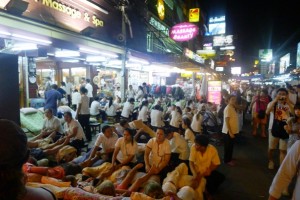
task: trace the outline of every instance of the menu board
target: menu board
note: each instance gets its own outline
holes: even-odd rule
[[[222,87],[221,81],[208,81],[208,102],[211,102],[216,104],[220,104],[221,100],[221,85]]]

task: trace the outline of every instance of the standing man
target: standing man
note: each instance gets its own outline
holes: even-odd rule
[[[126,90],[126,95],[124,96],[128,99],[127,100],[131,98],[135,98],[136,93],[135,92],[132,86],[133,85],[129,85],[129,87],[127,91]]]
[[[68,106],[71,107],[72,102],[71,97],[73,86],[74,85],[70,82],[70,78],[68,76],[66,79],[66,91],[68,103]]]
[[[85,87],[87,90],[88,91],[87,95],[89,98],[89,107],[91,105],[93,98],[93,87],[90,82],[90,79],[86,79],[86,82]]]
[[[60,104],[61,99],[62,97],[61,93],[60,93],[57,91],[58,87],[56,84],[53,84],[51,87],[51,89],[45,92],[45,96],[46,102],[44,108],[45,109],[52,109],[54,117],[55,116],[57,116],[57,109]]]
[[[222,132],[223,133],[225,134],[224,139],[224,162],[230,166],[234,166],[235,164],[232,159],[233,149],[234,148],[235,136],[239,131],[239,124],[238,114],[235,107],[236,105],[236,96],[230,95],[228,98],[228,105],[225,107],[224,112],[224,118]]]
[[[282,121],[286,121],[294,111],[293,107],[294,107],[289,98],[287,89],[283,88],[279,88],[277,91],[277,94],[274,100],[269,103],[267,107],[266,114],[269,115],[270,113],[269,122],[269,144],[268,155],[269,159],[268,168],[270,169],[274,169],[274,165],[273,156],[274,150],[278,148],[278,143],[279,145],[280,154],[279,156],[280,164],[281,164],[287,152],[287,139],[282,139],[278,137],[274,137],[272,134],[272,128],[274,120],[275,119]],[[274,114],[274,109],[276,109],[275,113]]]
[[[51,90],[51,88],[52,82],[50,77],[46,77],[45,80],[46,78],[45,83],[45,92],[49,90]]]
[[[119,85],[116,89],[116,91],[114,93],[115,98],[118,99],[116,98],[121,98],[121,93]]]

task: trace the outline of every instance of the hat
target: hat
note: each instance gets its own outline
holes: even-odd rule
[[[8,120],[4,119],[0,119],[0,167],[21,167],[24,162],[26,161],[28,153],[27,144],[27,137],[22,129],[15,122]]]

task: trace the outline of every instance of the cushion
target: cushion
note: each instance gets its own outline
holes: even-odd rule
[[[120,200],[124,197],[113,197],[99,194],[95,194],[87,192],[79,188],[74,188],[70,187],[72,188],[67,189],[64,196],[64,200]]]
[[[131,197],[130,195],[131,200],[142,200],[140,199],[147,200],[155,200],[154,198],[150,197],[143,193],[135,192],[131,193]],[[161,199],[162,200],[170,200],[170,197],[168,196]]]
[[[72,109],[68,106],[59,106],[58,108],[58,112],[62,112],[63,113],[68,112],[72,112]]]
[[[24,107],[26,108],[22,108],[21,107],[20,112],[26,115],[29,114],[37,113],[39,111],[37,109],[30,107]]]
[[[142,120],[141,119],[139,120],[134,120],[134,121],[129,123],[129,126],[132,128],[137,129],[141,129],[141,127],[144,131],[146,133],[150,135],[150,137],[155,137],[156,134],[155,133],[152,129],[145,124],[144,124]]]
[[[64,197],[65,193],[65,191],[70,187],[58,187],[50,184],[46,184],[38,183],[27,182],[26,185],[30,187],[37,187],[35,188],[43,187],[49,190],[55,194],[56,198],[61,199]]]
[[[44,107],[40,107],[42,108],[38,108],[38,111],[42,113],[44,113]]]

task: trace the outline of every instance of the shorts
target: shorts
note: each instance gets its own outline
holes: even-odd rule
[[[31,149],[30,150],[30,156],[34,157],[36,160],[40,160],[46,157],[46,156],[41,148],[33,148]]]
[[[269,130],[269,149],[277,149],[279,143],[279,149],[285,151],[287,150],[287,145],[288,139],[281,139],[273,136],[270,129]]]

